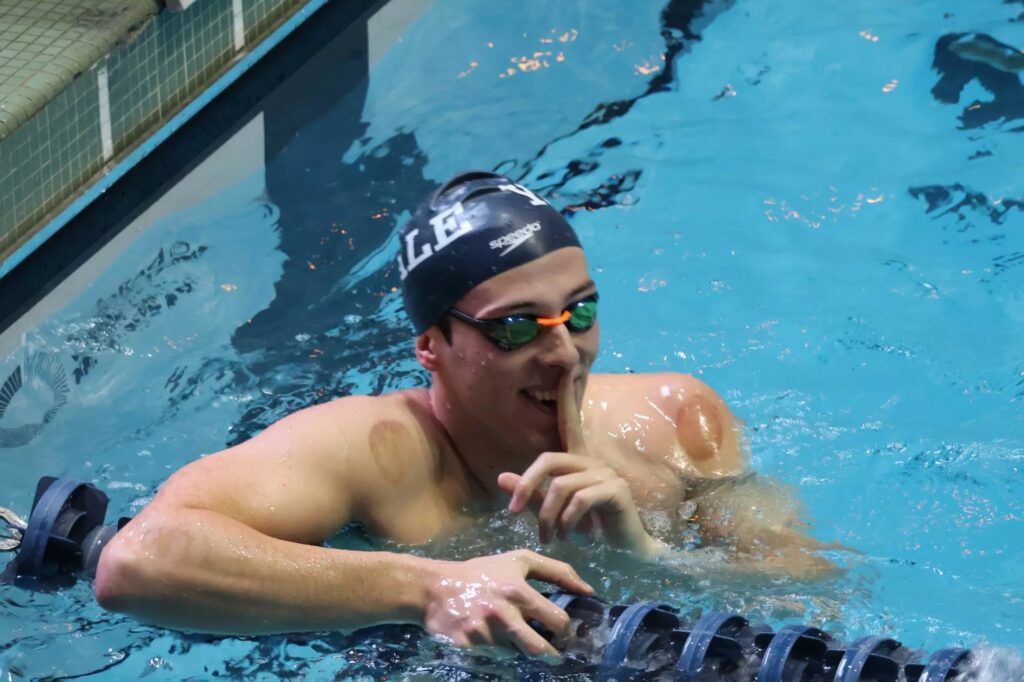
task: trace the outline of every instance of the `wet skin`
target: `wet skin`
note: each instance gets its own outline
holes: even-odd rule
[[[457,563],[380,552],[351,552],[315,547],[352,520],[360,520],[374,535],[404,543],[420,543],[469,523],[481,509],[507,506],[512,512],[536,514],[541,540],[600,525],[606,541],[648,557],[667,548],[646,533],[637,508],[674,510],[688,497],[691,485],[702,480],[736,476],[747,468],[735,419],[714,391],[694,377],[676,374],[625,375],[589,374],[598,350],[599,328],[573,334],[564,326],[545,328],[535,340],[514,352],[502,352],[474,328],[452,320],[450,340],[434,327],[416,339],[416,357],[432,375],[432,387],[377,396],[350,396],[292,414],[240,446],[196,460],[174,475],[149,505],[110,543],[100,562],[95,589],[103,606],[168,626],[217,632],[250,633],[357,627],[381,621],[413,621],[461,646],[496,643],[540,655],[554,650],[525,623],[534,617],[555,633],[567,625],[567,616],[530,586],[525,578],[543,579],[569,591],[590,592],[569,565],[523,550]],[[496,276],[472,290],[457,306],[478,319],[520,312],[556,318],[568,305],[595,292],[582,250],[568,247]]]

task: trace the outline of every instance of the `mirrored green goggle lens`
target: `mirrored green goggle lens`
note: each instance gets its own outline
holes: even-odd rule
[[[524,344],[536,337],[539,332],[540,327],[535,321],[527,319],[519,319],[504,325],[497,338],[510,346],[516,346]]]
[[[541,326],[534,320],[527,318],[513,318],[490,332],[492,338],[510,347],[520,346],[534,339],[539,333]],[[573,331],[581,332],[590,329],[596,321],[597,309],[597,301],[584,301],[578,303],[570,312],[570,316],[566,323],[569,328]]]
[[[591,328],[594,324],[596,320],[597,310],[597,305],[596,301],[584,301],[577,304],[573,310],[567,323],[570,328],[575,331],[585,331]]]

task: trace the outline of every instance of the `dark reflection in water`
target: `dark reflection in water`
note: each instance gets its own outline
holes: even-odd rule
[[[572,132],[555,138],[543,145],[531,159],[522,163],[520,177],[524,177],[530,173],[538,160],[544,157],[549,147],[561,140],[572,137],[582,131],[595,126],[606,125],[628,114],[638,101],[653,94],[666,91],[672,88],[676,75],[676,59],[695,42],[700,40],[700,32],[717,16],[733,6],[733,0],[672,0],[661,13],[661,34],[665,41],[663,56],[664,67],[649,79],[646,90],[636,97],[598,104]],[[534,185],[535,190],[545,193],[565,186],[570,180],[593,171],[597,165],[591,161],[571,160],[561,175],[551,172],[540,175],[538,180],[552,180],[548,185]],[[621,141],[611,138],[601,144],[598,148],[610,148],[620,145]],[[516,160],[508,160],[498,167],[508,174],[509,168],[518,166]]]
[[[932,90],[933,95],[940,103],[959,104],[963,89],[972,81],[976,81],[994,96],[991,102],[967,102],[959,117],[964,129],[978,128],[997,121],[1003,121],[1007,124],[1024,118],[1024,89],[1019,78],[1024,71],[1024,55],[1017,48],[1004,44],[985,34],[956,33],[945,35],[937,41],[933,65],[941,77]],[[1024,132],[1024,126],[1011,127],[1012,132]]]

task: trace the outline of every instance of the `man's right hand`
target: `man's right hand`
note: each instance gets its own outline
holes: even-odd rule
[[[569,616],[526,582],[529,577],[551,583],[566,591],[587,595],[594,591],[568,564],[544,557],[532,551],[518,550],[506,553],[458,562],[438,562],[442,572],[427,589],[427,599],[423,625],[429,633],[449,638],[455,646],[497,645],[514,647],[531,656],[557,654],[555,648],[527,623],[531,618],[558,636],[569,626]]]

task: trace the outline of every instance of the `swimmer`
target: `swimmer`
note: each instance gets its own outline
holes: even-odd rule
[[[398,261],[405,307],[415,331],[415,356],[431,376],[431,386],[376,396],[348,396],[289,415],[245,443],[192,462],[173,475],[144,510],[114,537],[101,556],[94,587],[101,606],[167,627],[227,634],[251,634],[356,628],[384,622],[413,622],[461,647],[501,644],[535,656],[555,651],[527,622],[535,620],[556,634],[568,627],[568,616],[526,581],[535,578],[572,593],[593,593],[569,564],[525,549],[462,561],[444,561],[393,552],[348,551],[321,546],[347,524],[357,520],[374,536],[402,543],[423,543],[469,524],[483,513],[506,505],[510,513],[535,515],[540,542],[587,535],[648,560],[673,550],[670,538],[654,538],[645,526],[640,511],[691,509],[709,535],[734,533],[736,548],[757,548],[749,564],[801,574],[812,561],[815,544],[785,520],[757,525],[754,514],[720,513],[725,488],[748,471],[738,423],[720,397],[699,379],[679,374],[590,374],[598,350],[600,297],[576,234],[557,210],[524,186],[489,172],[459,174],[437,190],[401,230]],[[712,505],[704,511],[700,492],[713,489]]]

